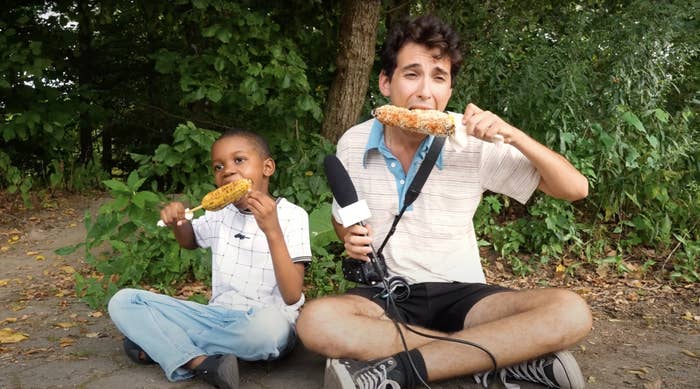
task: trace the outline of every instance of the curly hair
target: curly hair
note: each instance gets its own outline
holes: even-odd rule
[[[391,78],[397,66],[397,59],[398,53],[403,46],[410,42],[426,46],[430,49],[438,48],[440,52],[439,58],[446,56],[450,59],[452,86],[454,84],[463,60],[458,35],[451,26],[434,16],[430,15],[425,15],[411,19],[405,20],[393,26],[386,38],[381,53],[381,69],[387,77]]]

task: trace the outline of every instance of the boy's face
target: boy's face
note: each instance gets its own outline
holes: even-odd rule
[[[261,191],[267,194],[269,178],[275,171],[275,164],[273,158],[263,158],[255,143],[245,137],[239,136],[229,136],[217,140],[212,146],[211,153],[212,165],[216,186],[220,187],[233,181],[243,178],[247,178],[253,181],[252,189]]]
[[[429,49],[425,46],[408,41],[399,51],[397,57],[397,65],[390,80],[382,71],[379,78],[380,90],[384,96],[389,97],[393,105],[410,109],[433,109],[443,111],[446,107],[452,93],[451,80],[451,62],[447,56],[438,59],[434,57],[440,53],[439,49]]]

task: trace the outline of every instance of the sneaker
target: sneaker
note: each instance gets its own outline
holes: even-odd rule
[[[400,389],[403,382],[403,373],[397,367],[397,361],[392,357],[386,359],[369,361],[359,361],[351,359],[327,359],[323,389]]]
[[[518,385],[506,382],[507,378],[537,383],[545,385],[548,387],[566,389],[581,389],[585,388],[585,384],[583,376],[579,367],[575,359],[571,353],[567,351],[561,351],[554,354],[547,355],[543,357],[524,362],[501,369],[495,374],[491,371],[474,375],[476,382],[486,388],[488,387],[488,383],[489,375],[498,376],[507,389],[518,389]]]
[[[194,375],[202,379],[213,386],[220,389],[237,389],[239,386],[239,376],[237,358],[230,353],[225,355],[216,355],[208,356],[200,365],[193,369]]]

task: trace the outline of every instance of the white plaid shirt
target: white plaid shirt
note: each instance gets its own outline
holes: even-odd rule
[[[281,296],[274,272],[273,264],[266,236],[258,226],[252,213],[239,211],[233,204],[218,211],[206,211],[204,215],[192,221],[192,225],[198,245],[204,248],[212,247],[212,297],[209,304],[223,306],[233,309],[246,311],[250,308],[261,306],[277,306],[287,317],[290,323],[294,323],[298,314],[298,310],[305,301],[304,294],[296,304],[287,305]],[[311,255],[308,220],[308,215],[304,209],[281,198],[277,200],[277,212],[280,224],[292,262],[310,262]]]

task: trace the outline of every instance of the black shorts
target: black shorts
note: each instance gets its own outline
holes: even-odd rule
[[[407,299],[395,302],[397,308],[403,322],[431,329],[449,333],[458,331],[463,329],[466,315],[474,305],[482,299],[489,295],[512,290],[501,286],[478,283],[461,283],[434,282],[430,283],[420,283],[410,285],[410,293]],[[387,299],[382,296],[382,287],[360,286],[349,290],[345,293],[364,297],[374,302],[382,307],[390,318],[397,319],[395,309],[387,309]]]

